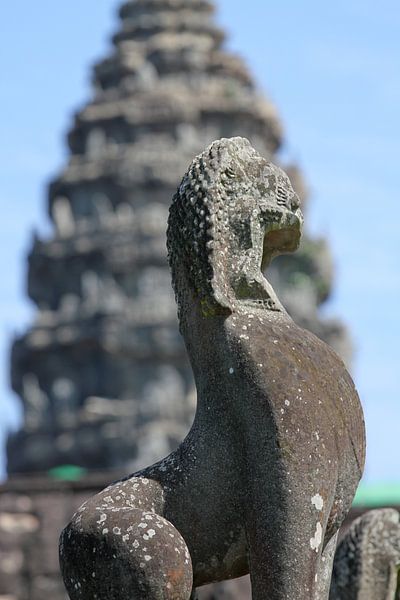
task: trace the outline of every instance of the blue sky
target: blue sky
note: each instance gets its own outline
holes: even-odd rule
[[[329,238],[336,262],[336,292],[325,312],[341,316],[351,328],[355,349],[354,376],[366,413],[368,437],[367,482],[400,479],[400,460],[396,445],[400,428],[400,319],[399,314],[400,270],[398,254],[400,243],[398,176],[400,151],[400,7],[398,0],[364,1],[352,0],[323,3],[316,0],[289,2],[220,0],[218,18],[230,35],[228,46],[246,59],[259,85],[277,105],[286,133],[284,157],[301,164],[313,196],[307,221],[310,229]],[[25,296],[26,256],[34,229],[46,233],[46,183],[63,164],[66,154],[64,138],[74,111],[90,97],[90,64],[107,54],[109,36],[116,28],[115,10],[119,3],[115,0],[43,0],[39,3],[5,3],[2,15],[3,29],[0,41],[0,65],[3,87],[1,96],[0,201],[2,212],[0,271],[0,434],[18,423],[18,403],[8,386],[8,352],[13,333],[24,331],[35,311]]]

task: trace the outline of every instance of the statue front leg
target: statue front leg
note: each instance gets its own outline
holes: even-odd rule
[[[336,545],[336,536],[330,540],[325,550],[316,552],[305,542],[299,542],[298,532],[293,532],[293,540],[287,539],[286,533],[278,526],[275,541],[267,540],[263,543],[256,535],[252,544],[250,541],[250,570],[252,589],[252,600],[293,600],[328,600],[334,549]],[[265,536],[270,535],[270,527],[268,527]],[[318,522],[315,522],[316,531]]]
[[[246,527],[249,552],[249,562],[253,600],[312,600],[328,600],[333,557],[336,545],[336,534],[327,541],[325,538],[332,498],[309,492],[309,482],[306,477],[297,480],[296,476],[286,479],[285,485],[273,484],[279,480],[271,475],[269,490],[267,481],[264,487],[258,478],[258,488],[253,489],[253,498],[247,502],[253,509],[248,511]],[[330,487],[329,482],[325,482],[325,490]]]

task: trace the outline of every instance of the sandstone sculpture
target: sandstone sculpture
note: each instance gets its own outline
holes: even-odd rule
[[[335,556],[331,589],[330,594],[330,600],[394,600],[400,598],[400,588],[398,580],[398,576],[400,565],[400,521],[398,511],[393,509],[379,509],[370,511],[353,522],[349,530],[339,545]]]
[[[274,255],[297,249],[303,222],[298,200],[285,173],[261,157],[244,138],[235,138],[217,141],[193,162],[172,202],[169,221],[168,248],[181,330],[194,371],[199,403],[192,428],[178,449],[160,462],[114,484],[83,504],[61,535],[60,554],[63,577],[71,599],[124,600],[188,599],[195,587],[211,582],[237,577],[250,571],[253,599],[327,599],[337,532],[350,506],[363,469],[365,438],[362,412],[354,385],[341,360],[325,343],[293,323],[261,271]]]

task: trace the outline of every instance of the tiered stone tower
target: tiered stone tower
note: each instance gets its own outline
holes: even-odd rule
[[[110,57],[94,66],[94,99],[78,113],[68,139],[71,155],[66,168],[49,187],[48,211],[55,228],[50,240],[35,239],[29,258],[28,293],[39,309],[32,328],[14,343],[12,353],[12,387],[22,399],[25,411],[24,427],[8,441],[8,468],[10,473],[45,471],[59,465],[72,464],[93,469],[138,467],[165,454],[183,438],[191,422],[195,403],[191,374],[177,327],[176,312],[166,260],[165,235],[168,207],[181,176],[194,155],[216,138],[244,135],[264,155],[276,161],[282,138],[281,126],[273,105],[259,94],[242,60],[223,49],[224,34],[213,21],[213,5],[207,0],[133,0],[121,5],[121,27],[113,39],[114,49]],[[297,256],[283,257],[273,265],[270,277],[293,316],[345,354],[348,340],[341,324],[320,320],[317,307],[329,296],[332,277],[330,256],[325,243],[307,238]],[[304,187],[299,172],[293,167],[289,171],[300,194],[305,200]]]

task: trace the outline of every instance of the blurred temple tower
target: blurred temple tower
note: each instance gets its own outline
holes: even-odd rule
[[[179,182],[192,158],[218,137],[245,136],[265,156],[277,162],[283,135],[275,107],[258,91],[243,61],[223,48],[224,35],[213,20],[214,6],[207,0],[133,0],[122,4],[120,28],[114,38],[112,54],[95,66],[93,76],[94,93],[91,102],[78,112],[68,138],[70,157],[65,170],[49,185],[48,212],[55,229],[50,240],[35,239],[29,257],[28,294],[37,306],[37,318],[27,333],[13,342],[11,362],[12,386],[22,400],[25,414],[21,430],[9,437],[7,449],[9,479],[0,496],[0,593],[16,600],[57,599],[64,598],[54,557],[58,532],[78,502],[97,487],[112,480],[114,473],[131,471],[164,456],[181,441],[190,426],[196,405],[192,376],[177,326],[176,311],[166,259],[165,238],[168,207]],[[325,240],[305,237],[299,253],[277,258],[268,275],[293,318],[332,345],[348,361],[351,351],[347,332],[340,322],[320,318],[318,307],[330,297],[333,267]],[[297,167],[284,165],[305,206],[306,189]],[[89,470],[88,477],[69,483],[54,478],[80,473],[79,468]],[[112,470],[99,477],[89,472]]]

